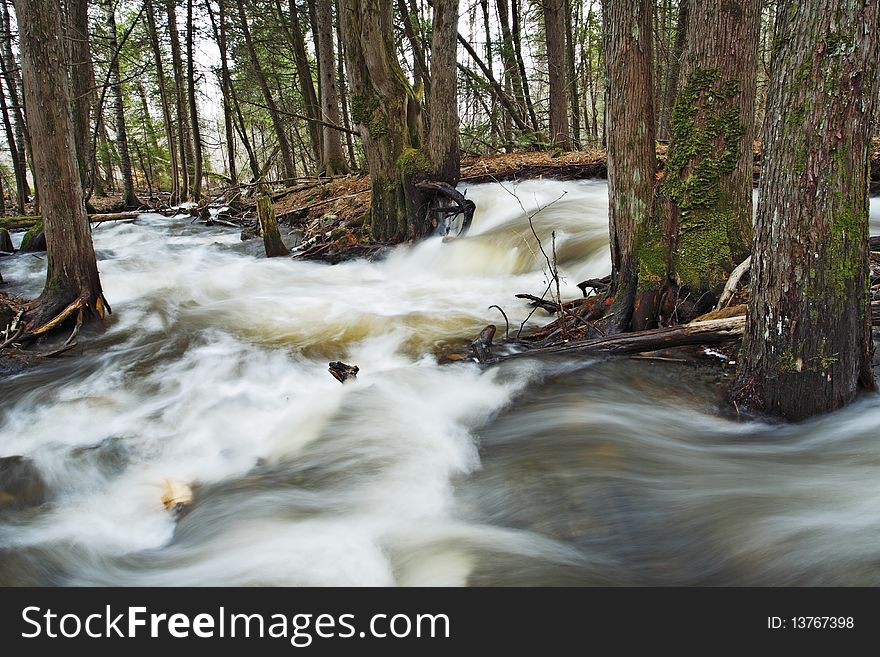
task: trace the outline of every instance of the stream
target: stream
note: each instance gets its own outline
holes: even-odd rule
[[[608,274],[607,187],[602,181],[529,181],[469,187],[478,209],[469,236],[445,244],[437,238],[397,249],[383,262],[321,263],[263,257],[261,240],[240,241],[239,230],[146,213],[132,223],[94,225],[94,239],[105,293],[114,310],[105,331],[82,334],[75,354],[0,380],[0,456],[25,455],[45,478],[49,498],[39,507],[0,513],[0,585],[340,585],[880,585],[880,395],[865,396],[844,410],[794,426],[737,421],[724,403],[724,387],[735,371],[719,361],[685,362],[579,356],[518,358],[484,369],[472,362],[439,363],[444,354],[465,347],[488,322],[504,330],[504,320],[491,304],[504,307],[514,333],[531,309],[513,294],[541,294],[547,284],[545,264],[525,217],[540,208],[533,225],[549,251],[554,233],[564,298],[580,297],[577,282]],[[28,254],[0,260],[6,292],[36,297],[43,285],[45,261]],[[166,480],[192,484],[195,504],[178,518],[160,502]],[[359,366],[358,380],[341,386],[326,370],[333,359]],[[880,199],[872,199],[872,234],[880,234]],[[541,310],[529,322],[549,321]]]

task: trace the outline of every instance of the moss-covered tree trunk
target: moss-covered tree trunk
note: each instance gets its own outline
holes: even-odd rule
[[[423,132],[420,106],[396,58],[393,37],[391,4],[377,0],[344,0],[341,5],[348,71],[352,90],[352,118],[360,131],[372,182],[371,233],[373,239],[385,242],[394,242],[421,237],[431,231],[421,211],[428,199],[412,184],[432,169],[422,149]]]
[[[671,138],[664,178],[660,187],[658,211],[665,224],[665,246],[669,253],[656,252],[654,259],[659,267],[652,274],[662,280],[668,275],[670,283],[664,305],[667,312],[674,313],[680,300],[689,304],[691,314],[712,306],[730,271],[749,254],[752,234],[752,173],[756,68],[760,22],[760,0],[704,0],[690,4],[685,45],[676,100],[673,108],[670,127]],[[660,267],[664,254],[669,258],[666,267]]]
[[[41,195],[41,208],[47,245],[47,279],[33,323],[37,325],[53,317],[72,302],[80,301],[84,309],[90,309],[85,318],[93,316],[103,317],[105,307],[76,160],[62,30],[60,4],[54,0],[14,0],[20,34],[23,87],[34,154],[35,176]]]
[[[658,281],[653,273],[657,263],[650,260],[652,253],[643,254],[649,260],[642,266],[639,251],[649,244],[657,241],[663,229],[655,225],[653,206],[656,167],[652,73],[652,0],[607,0],[605,4],[607,30],[605,39],[607,90],[607,145],[609,197],[609,221],[612,264],[613,328],[626,331],[631,323],[641,329],[656,310],[652,306],[645,315],[645,305],[636,293],[641,288],[654,289]]]
[[[262,195],[257,198],[256,206],[259,224],[263,238],[265,250],[267,257],[276,257],[289,255],[289,251],[283,243],[278,226],[276,216],[270,199],[267,195]]]
[[[746,331],[735,398],[770,413],[797,420],[848,404],[861,386],[874,388],[871,370],[871,325],[868,273],[868,164],[872,117],[880,71],[880,5],[876,2],[839,2],[835,0],[785,0],[777,13],[776,33],[764,133],[764,151]]]

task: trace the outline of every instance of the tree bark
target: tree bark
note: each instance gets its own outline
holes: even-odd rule
[[[662,228],[658,225],[653,206],[656,164],[654,130],[652,43],[651,18],[653,0],[606,0],[604,4],[607,30],[605,39],[607,91],[607,159],[609,194],[609,217],[612,271],[612,284],[614,327],[619,330],[653,328],[657,302],[651,291],[658,281],[651,271],[652,259],[651,247],[659,241]]]
[[[434,0],[432,39],[431,96],[427,153],[432,166],[432,179],[449,183],[452,187],[457,184],[460,173],[459,119],[458,110],[457,75],[457,45],[459,0]]]
[[[47,278],[32,325],[38,326],[55,316],[72,302],[81,301],[85,319],[103,318],[106,305],[103,295],[83,199],[82,189],[75,155],[64,47],[62,37],[60,4],[54,0],[14,0],[20,35],[24,99],[30,111],[28,117],[34,149],[34,173],[41,192],[41,209],[47,246]]]
[[[189,104],[189,113],[192,132],[194,158],[193,163],[192,198],[197,201],[201,199],[203,167],[201,130],[199,124],[198,107],[195,83],[195,64],[193,52],[194,43],[193,0],[187,0],[187,21],[186,52],[188,69],[187,74],[187,92]]]
[[[119,56],[112,56],[110,62],[110,69],[109,82],[111,86],[114,105],[117,150],[119,155],[120,169],[123,181],[123,194],[122,203],[126,208],[138,208],[141,204],[134,191],[134,184],[125,115],[124,98],[119,68]],[[114,4],[113,0],[107,0],[105,7],[105,18],[107,26],[108,45],[111,53],[118,53],[118,48]]]
[[[761,0],[706,0],[691,4],[678,92],[671,120],[671,139],[663,183],[660,187],[660,211],[666,226],[666,239],[670,254],[668,267],[652,273],[662,278],[667,274],[676,287],[675,298],[689,298],[696,303],[695,312],[699,314],[712,307],[732,268],[750,254],[752,233],[754,107]]]
[[[673,105],[677,94],[681,65],[686,39],[690,0],[679,0],[678,13],[676,25],[676,35],[667,78],[667,85],[664,93],[658,132],[658,139],[668,142],[670,135],[670,123]]]
[[[513,49],[514,58],[517,65],[522,86],[522,92],[526,110],[536,133],[540,130],[533,103],[531,98],[528,78],[522,53],[521,15],[520,0],[512,0],[511,5],[511,25]]]
[[[166,80],[161,50],[160,50],[153,3],[149,0],[145,5],[147,20],[148,33],[154,60],[159,91],[163,122],[168,149],[170,162],[171,187],[170,204],[175,205],[180,202],[179,171],[177,148],[175,143],[173,122],[168,97]]]
[[[316,6],[319,35],[320,50],[318,54],[318,65],[321,82],[321,121],[337,126],[341,124],[337,91],[335,58],[334,51],[333,0],[317,0]],[[323,148],[321,166],[325,174],[330,176],[349,172],[342,145],[341,132],[324,124],[323,129]]]
[[[291,147],[279,112],[258,57],[250,30],[244,6],[244,0],[237,0],[237,4],[241,30],[245,40],[253,74],[261,91],[269,112],[275,134],[282,157],[284,177],[289,178],[297,176]]]
[[[178,142],[180,158],[180,194],[181,200],[188,200],[191,194],[190,177],[190,168],[193,159],[193,155],[184,83],[183,66],[180,48],[180,39],[177,25],[176,8],[176,0],[166,0],[166,10],[172,57],[172,66],[174,79],[175,103],[178,132]]]
[[[546,42],[549,84],[549,139],[551,146],[570,151],[570,135],[568,119],[568,104],[566,76],[566,10],[566,0],[542,0]]]
[[[339,17],[341,14],[341,9],[340,0],[335,0],[335,9],[337,17],[336,26],[336,38],[338,58],[337,59],[337,78],[342,111],[343,125],[345,129],[346,146],[349,159],[350,167],[357,169],[358,165],[355,154],[353,137],[354,133],[352,129],[350,118],[348,95],[348,88],[344,69],[345,47],[344,41],[342,36],[341,21]]]
[[[423,132],[419,105],[396,58],[393,37],[391,5],[368,0],[345,0],[341,3],[343,30],[346,42],[347,66],[352,89],[352,119],[358,125],[369,167],[372,187],[371,216],[371,235],[377,241],[394,242],[424,236],[430,229],[425,220],[425,195],[414,187],[416,183],[430,172],[431,166],[422,148]]]
[[[529,128],[537,133],[538,127],[537,120],[528,111],[528,104],[525,99],[524,77],[521,73],[515,52],[514,40],[510,26],[510,6],[507,0],[495,0],[501,29],[500,55],[504,70],[504,80],[510,80],[516,109],[515,115],[531,118]]]
[[[831,0],[784,0],[779,7],[764,132],[764,150],[745,339],[734,398],[764,411],[795,421],[844,406],[854,398],[859,387],[872,388],[869,277],[867,177],[873,107],[877,100],[880,53],[880,6],[875,2],[842,3]]]

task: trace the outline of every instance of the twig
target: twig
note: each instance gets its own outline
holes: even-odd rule
[[[496,308],[500,311],[504,318],[506,323],[505,339],[508,340],[509,338],[509,322],[508,318],[506,314],[500,306],[493,304],[488,307],[488,309]]]

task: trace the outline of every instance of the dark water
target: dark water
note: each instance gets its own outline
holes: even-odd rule
[[[470,238],[447,244],[432,239],[378,264],[353,263],[337,266],[259,258],[260,243],[240,243],[237,231],[146,215],[133,224],[98,227],[95,235],[106,292],[116,312],[106,332],[83,339],[80,355],[1,381],[0,456],[26,454],[48,482],[49,500],[39,508],[0,514],[0,584],[289,585],[879,584],[880,565],[880,396],[865,397],[846,410],[793,427],[737,421],[722,400],[732,370],[714,356],[696,354],[686,362],[634,359],[523,358],[483,371],[470,362],[438,366],[438,355],[469,340],[488,322],[504,323],[488,305],[500,302],[517,327],[528,311],[512,294],[543,291],[542,259],[515,197],[493,184],[469,190],[479,209]],[[511,187],[528,210],[565,196],[534,219],[546,245],[554,228],[567,297],[579,295],[575,282],[607,272],[606,188],[602,183],[542,181]],[[41,288],[43,261],[21,255],[2,263],[13,290],[33,294]],[[179,520],[160,503],[167,480],[193,485],[196,502]],[[358,382],[342,387],[325,371],[328,359],[358,364]]]

